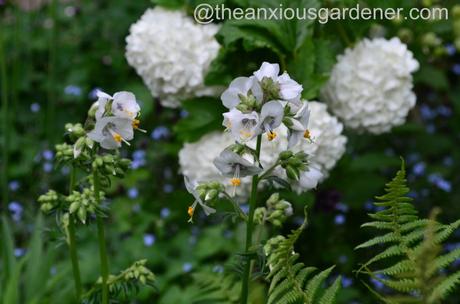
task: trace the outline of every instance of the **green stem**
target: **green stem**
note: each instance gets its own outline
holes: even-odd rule
[[[69,247],[74,278],[76,297],[78,303],[81,303],[82,288],[80,271],[76,243],[76,238],[75,225],[73,215],[69,215],[69,224],[68,228],[69,238]],[[72,164],[70,175],[69,194],[71,194],[75,186],[76,171],[74,166]]]
[[[8,90],[7,81],[6,58],[4,47],[6,44],[4,41],[3,32],[4,32],[3,28],[0,32],[0,62],[1,84],[2,113],[2,128],[3,136],[2,159],[3,164],[2,173],[2,199],[5,206],[8,202],[8,197],[9,193],[8,186],[8,168],[9,146],[8,139],[9,141],[9,131],[8,108],[9,106],[7,88]],[[2,206],[0,202],[0,210],[2,210]]]
[[[98,234],[99,249],[100,257],[100,263],[102,282],[102,304],[108,304],[109,296],[108,291],[108,287],[107,282],[109,274],[109,266],[108,261],[107,250],[105,240],[105,236],[104,223],[103,219],[100,215],[96,215],[97,228]],[[95,199],[97,204],[100,205],[100,188],[98,174],[97,169],[93,169],[93,178]]]
[[[46,129],[47,139],[51,142],[53,142],[54,131],[55,123],[54,125],[55,118],[56,96],[56,72],[57,50],[57,0],[51,0],[49,8],[49,14],[52,21],[52,26],[50,35],[49,46],[48,78],[48,95],[47,106],[46,125],[47,131]]]
[[[249,211],[247,224],[246,231],[246,237],[245,252],[247,256],[252,245],[252,240],[254,221],[254,214],[257,201],[257,188],[259,180],[258,175],[254,175],[252,179],[251,193],[249,203]],[[251,274],[250,272],[251,264],[251,260],[247,257],[245,264],[243,278],[241,296],[241,304],[247,304],[248,299],[249,283]],[[260,134],[257,138],[256,153],[256,158],[259,159],[260,157],[261,143],[262,136]]]

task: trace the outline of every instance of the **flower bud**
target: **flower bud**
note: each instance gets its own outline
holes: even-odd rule
[[[279,158],[282,160],[286,160],[293,156],[293,152],[288,150],[289,151],[284,151],[279,154]]]
[[[288,165],[286,168],[286,173],[288,178],[295,181],[299,180],[299,174],[298,170],[297,170],[291,166]]]

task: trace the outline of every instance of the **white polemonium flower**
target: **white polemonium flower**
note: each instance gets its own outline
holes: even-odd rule
[[[324,177],[324,176],[321,172],[316,166],[314,163],[309,165],[309,167],[307,171],[303,171],[300,175],[298,183],[298,187],[296,187],[297,192],[301,192],[304,190],[312,189],[316,188],[318,184]]]
[[[230,183],[234,188],[233,194],[235,194],[236,188],[241,185],[241,177],[252,176],[258,174],[263,170],[258,166],[252,162],[240,155],[227,148],[219,154],[219,156],[214,160],[214,164],[224,177],[231,177]]]
[[[102,148],[110,150],[111,149],[115,149],[120,148],[123,142],[130,146],[129,141],[133,139],[134,132],[132,124],[132,120],[113,116],[106,117],[102,117],[96,121],[95,128],[86,135],[94,141],[99,143]]]
[[[230,84],[228,88],[222,93],[221,98],[223,105],[229,109],[235,108],[237,106],[243,101],[252,101],[257,103],[261,103],[263,98],[263,93],[259,83],[255,77],[251,76],[252,77],[239,77],[233,80]]]
[[[223,88],[204,86],[204,80],[212,61],[217,57],[220,47],[214,36],[220,28],[217,24],[199,25],[183,11],[172,11],[158,6],[152,9],[147,9],[140,19],[130,27],[130,32],[126,40],[126,57],[128,62],[142,78],[154,97],[159,99],[162,105],[166,107],[176,108],[181,105],[181,101],[196,96],[218,96]]]
[[[223,124],[227,129],[232,134],[236,141],[243,143],[248,141],[252,139],[259,134],[259,116],[257,112],[253,111],[249,113],[244,113],[234,108],[228,112],[223,114],[224,118]]]
[[[344,54],[338,57],[338,61],[332,71],[330,79],[322,91],[322,97],[329,105],[332,112],[342,120],[347,127],[359,131],[366,131],[371,133],[378,134],[390,131],[392,127],[403,124],[410,110],[416,104],[416,96],[412,91],[413,83],[411,74],[419,68],[419,64],[405,45],[397,37],[390,40],[378,38],[372,40],[364,39],[351,49],[347,49]]]
[[[295,81],[285,72],[281,75],[279,75],[280,69],[278,64],[271,64],[267,62],[263,62],[262,66],[258,71],[254,72],[254,76],[262,83],[262,87],[271,91],[274,89],[277,91],[279,99],[288,100],[292,100],[300,97],[303,87]],[[275,89],[270,87],[275,84]],[[267,80],[272,80],[268,83],[265,83]],[[274,91],[272,95],[276,95]]]
[[[185,143],[179,154],[180,171],[183,175],[188,177],[191,181],[208,182],[214,181],[219,182],[225,186],[228,193],[235,188],[229,183],[228,177],[224,177],[215,166],[213,163],[214,159],[226,148],[234,143],[234,137],[228,132],[215,131],[205,135],[196,142],[190,143]],[[237,188],[237,195],[243,198],[247,197],[249,193],[250,177],[244,177],[241,181],[241,186]]]
[[[297,103],[290,103],[289,107],[294,116],[285,118],[286,125],[288,129],[288,150],[297,145],[302,138],[311,139],[310,131],[308,128],[310,115],[310,111],[308,107],[308,102],[304,101],[300,101]]]
[[[276,138],[277,134],[274,130],[281,125],[284,115],[284,108],[279,101],[269,101],[262,106],[260,117],[259,126],[261,133],[267,133],[267,137],[269,141],[271,141]]]
[[[125,118],[129,119],[134,120],[138,117],[140,111],[140,107],[136,100],[136,98],[134,94],[130,92],[122,91],[123,92],[118,92],[113,95],[113,99],[111,108],[113,115],[121,118]]]
[[[213,208],[206,205],[201,198],[197,190],[198,182],[194,181],[192,181],[186,176],[184,176],[184,183],[188,192],[193,195],[193,196],[195,200],[192,205],[188,207],[189,222],[193,222],[193,216],[197,205],[199,204],[203,209],[203,210],[207,216],[211,214],[216,212],[217,211]]]
[[[337,162],[345,153],[347,138],[342,134],[343,130],[343,125],[336,117],[328,113],[326,104],[314,101],[308,102],[308,108],[311,114],[315,119],[310,119],[308,123],[309,138],[301,137],[296,145],[290,149],[294,152],[304,152],[309,155],[309,163],[323,174],[319,181],[320,183],[328,177],[329,171],[333,169]],[[288,149],[289,142],[288,139],[289,129],[283,124],[276,129],[278,135],[272,142],[264,137],[262,141],[263,152],[260,157],[260,162],[264,168],[270,168],[278,159],[279,154]],[[303,188],[301,183],[293,184],[293,189],[299,193],[312,188]],[[274,171],[274,174],[282,178],[287,178],[283,170],[279,168]],[[255,139],[248,144],[252,148],[256,147]]]

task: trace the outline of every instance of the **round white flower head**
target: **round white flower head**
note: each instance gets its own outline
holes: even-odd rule
[[[163,106],[175,108],[180,106],[180,101],[195,96],[212,96],[220,93],[220,88],[204,87],[204,78],[212,61],[217,55],[220,47],[214,36],[218,30],[218,26],[213,24],[205,25],[198,25],[182,11],[172,11],[159,7],[148,9],[139,20],[131,26],[129,35],[126,39],[126,57],[129,64],[134,67],[154,96],[159,98]]]
[[[403,124],[409,111],[416,104],[416,97],[412,90],[413,86],[412,75],[419,67],[418,62],[414,59],[413,55],[397,37],[390,40],[381,38],[371,40],[365,39],[360,42],[352,49],[347,49],[344,54],[338,57],[338,62],[333,69],[330,79],[322,91],[322,96],[330,106],[332,112],[342,120],[347,127],[360,131],[367,131],[371,133],[378,134],[390,131],[392,127]]]

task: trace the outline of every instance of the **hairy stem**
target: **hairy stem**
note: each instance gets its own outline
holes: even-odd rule
[[[249,212],[247,224],[246,229],[246,236],[245,253],[248,254],[249,250],[252,245],[252,238],[254,222],[254,212],[256,207],[257,199],[257,188],[259,180],[258,175],[254,175],[252,179],[251,193],[249,203]],[[251,260],[247,257],[245,264],[243,278],[241,296],[241,304],[247,304],[248,298],[249,284],[251,273]],[[261,141],[262,138],[260,134],[257,138],[256,153],[256,158],[260,159]]]
[[[77,303],[81,303],[82,288],[80,271],[76,243],[76,237],[74,219],[74,215],[69,215],[69,224],[68,228],[69,238],[69,248],[71,259],[74,280]],[[71,194],[75,186],[76,171],[74,166],[72,164],[70,175],[69,194]]]
[[[100,257],[101,276],[102,278],[102,304],[108,304],[109,296],[108,291],[108,287],[107,282],[109,274],[109,269],[107,251],[105,240],[105,236],[104,223],[103,219],[100,215],[96,215],[97,228],[98,234],[99,249]],[[97,169],[93,169],[93,175],[94,191],[95,199],[98,205],[100,205],[100,188],[98,174]]]
[[[7,82],[6,59],[5,48],[5,44],[3,34],[4,30],[2,29],[0,32],[0,62],[1,84],[2,115],[2,131],[3,135],[2,156],[2,175],[1,179],[2,187],[2,200],[5,205],[5,207],[8,202],[8,159],[9,155],[8,142],[9,137],[8,114],[8,108],[9,106],[7,88],[8,90]],[[0,210],[4,207],[0,203]]]

